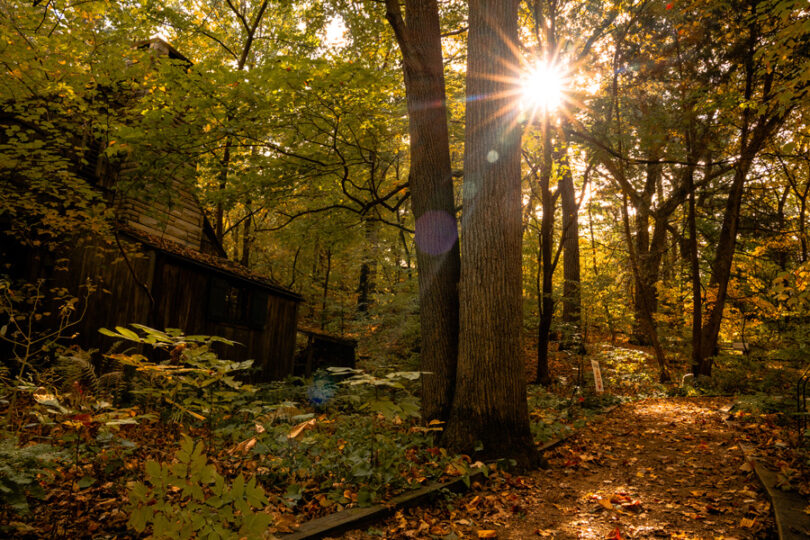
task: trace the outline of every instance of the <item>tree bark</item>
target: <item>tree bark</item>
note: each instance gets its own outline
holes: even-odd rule
[[[469,22],[467,72],[467,97],[462,229],[462,261],[460,295],[460,341],[456,392],[450,417],[442,441],[451,449],[465,453],[479,452],[480,457],[515,459],[519,467],[534,467],[539,461],[530,433],[526,389],[520,342],[522,321],[521,276],[521,211],[520,134],[516,105],[508,95],[515,90],[509,66],[516,66],[518,0],[470,0],[469,5]]]
[[[253,218],[249,215],[245,220],[243,226],[242,249],[240,264],[246,267],[249,267],[251,251],[254,238],[252,230],[252,224]],[[250,212],[250,201],[247,201],[246,207],[248,212]]]
[[[553,163],[551,129],[549,115],[545,114],[543,121],[543,153],[539,181],[542,212],[540,234],[540,245],[542,276],[538,338],[537,367],[535,382],[546,386],[551,385],[551,377],[548,363],[550,336],[554,308],[553,287],[553,274],[554,270],[553,255],[554,201],[550,189],[550,185]]]
[[[692,318],[692,372],[694,376],[699,375],[703,362],[701,346],[702,322],[702,291],[698,253],[698,245],[696,221],[696,206],[694,186],[694,172],[690,170],[687,177],[689,190],[688,219],[689,241],[689,255],[693,305]]]
[[[409,122],[411,165],[409,183],[416,226],[416,253],[419,287],[421,339],[422,401],[422,420],[447,420],[454,394],[458,352],[459,308],[458,284],[460,269],[458,237],[450,156],[439,15],[436,0],[405,0],[406,20],[403,20],[398,0],[386,0],[386,16],[393,29],[402,54]]]
[[[331,264],[332,254],[331,247],[326,249],[322,256],[325,260],[325,273],[323,283],[320,329],[325,330],[328,320],[328,303],[327,303],[329,288],[329,282],[331,270]]]
[[[636,211],[635,220],[635,226],[636,254],[638,258],[638,269],[640,280],[635,290],[634,303],[634,338],[637,343],[644,345],[650,345],[649,337],[645,330],[644,313],[647,309],[653,314],[657,312],[657,295],[656,284],[658,277],[658,265],[655,258],[660,262],[660,252],[656,254],[657,248],[661,249],[661,245],[651,247],[650,230],[650,222],[653,217],[652,205],[658,180],[661,174],[661,165],[649,162],[646,167],[646,175],[644,187],[639,196],[639,203],[634,205]],[[658,149],[650,149],[649,154],[650,161],[657,160]],[[659,229],[657,220],[655,227]],[[665,227],[661,232],[665,233]]]
[[[790,109],[760,115],[752,122],[752,108],[748,107],[744,110],[740,132],[740,152],[734,168],[734,175],[729,192],[717,247],[712,264],[712,275],[708,290],[706,306],[706,314],[702,329],[701,342],[701,363],[697,367],[696,374],[710,376],[723,316],[731,273],[746,179],[755,158],[767,140],[782,124],[789,114]],[[746,62],[746,79],[744,95],[746,100],[750,100],[754,92],[753,85],[754,70],[753,55]],[[767,101],[771,82],[768,74],[763,82],[763,101]]]
[[[671,378],[668,365],[665,354],[659,338],[658,333],[653,314],[649,307],[642,302],[641,309],[641,324],[647,338],[653,347],[656,358],[659,365],[659,379],[661,383],[669,382]],[[631,268],[634,278],[637,290],[643,299],[648,297],[645,290],[640,271],[640,265],[638,259],[632,240],[630,230],[630,225],[627,206],[627,197],[626,193],[623,197],[622,213],[624,225],[625,235],[628,247]]]
[[[563,218],[563,273],[564,279],[562,305],[562,321],[565,326],[564,334],[561,347],[570,349],[573,345],[578,353],[584,352],[582,337],[581,318],[580,261],[578,207],[574,186],[573,177],[568,154],[568,141],[565,135],[566,129],[560,130],[561,138],[560,160],[561,172],[559,186]]]
[[[377,237],[374,223],[369,216],[365,216],[363,224],[365,241],[363,259],[361,265],[358,287],[357,312],[363,314],[367,313],[372,303],[372,296],[375,290],[376,266],[376,262],[374,255],[377,249]]]

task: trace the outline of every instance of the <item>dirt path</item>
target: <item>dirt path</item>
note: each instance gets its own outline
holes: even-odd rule
[[[723,422],[718,409],[730,402],[716,399],[645,400],[621,406],[603,419],[593,423],[569,441],[549,453],[550,469],[524,477],[506,476],[446,504],[403,512],[374,530],[346,534],[346,538],[370,538],[369,533],[388,538],[482,538],[520,539],[531,538],[579,539],[686,538],[748,539],[774,537],[769,505],[735,445],[735,435]]]

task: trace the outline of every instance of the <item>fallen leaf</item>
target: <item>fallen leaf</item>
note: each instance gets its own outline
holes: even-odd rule
[[[288,435],[288,439],[295,439],[299,437],[305,430],[310,429],[314,427],[316,423],[316,419],[312,418],[299,424],[292,429]]]

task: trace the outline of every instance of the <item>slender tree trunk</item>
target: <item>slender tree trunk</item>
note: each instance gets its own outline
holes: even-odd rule
[[[328,248],[323,255],[325,258],[325,269],[323,285],[322,303],[321,312],[321,321],[320,326],[321,330],[324,330],[328,321],[328,312],[327,308],[328,306],[327,302],[329,289],[329,282],[331,270],[331,263],[332,253],[331,248]]]
[[[249,267],[251,251],[254,238],[252,231],[253,218],[250,214],[244,221],[243,228],[242,247],[242,251],[240,263],[245,267]],[[250,212],[251,201],[247,201],[246,206],[248,212]]]
[[[403,251],[404,259],[407,271],[407,276],[409,280],[412,278],[412,265],[411,254],[405,234],[405,232],[400,228],[398,234],[401,246]],[[396,214],[397,223],[401,226],[403,225],[402,217],[398,208]]]
[[[595,283],[601,283],[601,273],[597,258],[597,252],[593,222],[593,217],[590,199],[587,206],[588,212],[588,219],[591,245],[592,263],[594,278]],[[602,294],[598,295],[605,315],[605,319],[611,336],[611,343],[615,345],[617,336],[612,314],[611,314],[608,303]]]
[[[699,375],[703,362],[701,344],[702,322],[702,292],[698,253],[698,243],[696,223],[696,208],[693,171],[689,171],[687,178],[689,193],[688,218],[689,242],[689,255],[693,305],[692,316],[692,372],[695,376]]]
[[[230,156],[231,142],[230,137],[226,137],[223,153],[223,158],[221,162],[221,169],[219,175],[219,187],[221,197],[227,187],[230,162]],[[224,236],[224,204],[221,198],[217,201],[215,213],[215,232],[217,239],[221,243]]]
[[[538,335],[537,370],[535,382],[547,386],[552,383],[548,363],[551,325],[553,320],[554,303],[553,292],[553,254],[554,202],[550,189],[550,184],[553,164],[551,131],[549,115],[545,114],[543,121],[543,154],[539,180],[542,213],[540,233],[540,247],[542,267],[542,284],[540,302],[540,313]]]
[[[421,369],[425,374],[422,379],[422,415],[425,422],[434,419],[447,420],[454,394],[458,353],[459,315],[458,285],[460,268],[458,237],[450,156],[439,15],[436,0],[405,0],[405,21],[398,0],[386,0],[386,16],[394,31],[402,54],[409,122],[411,161],[409,182],[416,228],[416,253],[419,287],[421,340]]]
[[[357,309],[358,313],[367,313],[370,306],[375,288],[376,266],[376,261],[374,257],[374,253],[377,247],[377,240],[374,222],[367,217],[364,221],[364,229],[365,241],[363,261],[362,260],[358,288]]]
[[[505,79],[514,75],[508,66],[516,66],[518,0],[470,0],[469,5],[469,24],[467,70],[467,99],[462,231],[462,256],[459,359],[456,393],[443,441],[449,448],[466,453],[474,452],[480,442],[482,457],[515,459],[520,467],[534,467],[539,459],[530,432],[521,345],[522,309],[520,130],[517,122],[516,105],[508,95],[516,89]]]
[[[238,59],[236,68],[238,72],[244,69],[261,22],[268,6],[269,0],[262,0],[252,21],[249,25],[245,19],[245,14],[239,12],[235,6],[229,3],[231,10],[243,23],[242,29],[245,33],[245,42]],[[230,167],[232,139],[228,135],[225,140],[219,180],[219,191],[224,192],[227,187]],[[215,213],[215,222],[214,227],[217,238],[221,244],[224,236],[224,218],[225,212],[223,200],[217,202]],[[230,112],[227,117],[228,123],[234,118]]]
[[[578,352],[583,352],[581,310],[579,229],[578,208],[574,186],[573,177],[568,154],[568,142],[565,136],[567,129],[560,129],[561,143],[560,155],[561,175],[559,182],[559,186],[563,218],[563,273],[564,279],[562,305],[562,321],[565,325],[564,338],[560,346],[570,348],[572,344],[577,343]],[[575,334],[579,335],[579,339],[574,339]]]
[[[807,212],[807,198],[805,197],[801,199],[801,204],[799,207],[799,242],[801,242],[802,250],[802,263],[807,263],[807,233],[806,226]]]

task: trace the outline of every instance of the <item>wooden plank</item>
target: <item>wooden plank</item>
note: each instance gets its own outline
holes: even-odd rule
[[[810,538],[810,516],[803,511],[808,505],[808,501],[798,493],[794,491],[784,491],[777,487],[778,483],[778,477],[776,473],[770,470],[758,461],[754,456],[754,452],[752,448],[742,443],[737,443],[747,461],[751,466],[756,476],[765,489],[771,504],[777,528],[778,535],[780,540],[801,540]]]
[[[304,523],[294,533],[282,534],[276,536],[283,540],[305,540],[322,538],[326,536],[332,536],[361,527],[366,524],[386,518],[401,509],[410,507],[427,502],[438,495],[447,491],[458,492],[466,490],[468,486],[463,477],[451,481],[442,483],[436,482],[394,498],[388,504],[380,504],[364,508],[355,508],[335,513]],[[468,477],[470,485],[474,482],[484,479],[484,475],[479,472]]]
[[[760,484],[764,487],[770,501],[777,529],[778,539],[783,540],[801,540],[810,538],[810,517],[803,511],[808,505],[808,501],[798,493],[791,491],[783,491],[777,487],[778,481],[777,474],[769,470],[756,459],[753,448],[744,443],[738,441],[738,445],[746,461],[751,467]],[[724,415],[724,422],[729,428],[733,427],[733,423],[727,416],[737,404],[733,404],[718,411]]]
[[[486,478],[481,472],[471,475],[467,481],[463,478],[459,478],[443,483],[435,482],[423,487],[396,497],[387,503],[375,505],[367,508],[354,508],[335,513],[303,523],[294,533],[276,534],[280,540],[304,540],[315,539],[337,535],[352,529],[356,529],[390,516],[399,510],[429,502],[436,496],[449,490],[457,493],[466,490],[473,482],[482,481]],[[573,436],[578,431],[573,431],[565,435],[544,444],[538,450],[542,452],[552,449]],[[597,417],[593,419],[589,423],[610,413],[616,409],[619,405],[614,405],[607,408]]]

